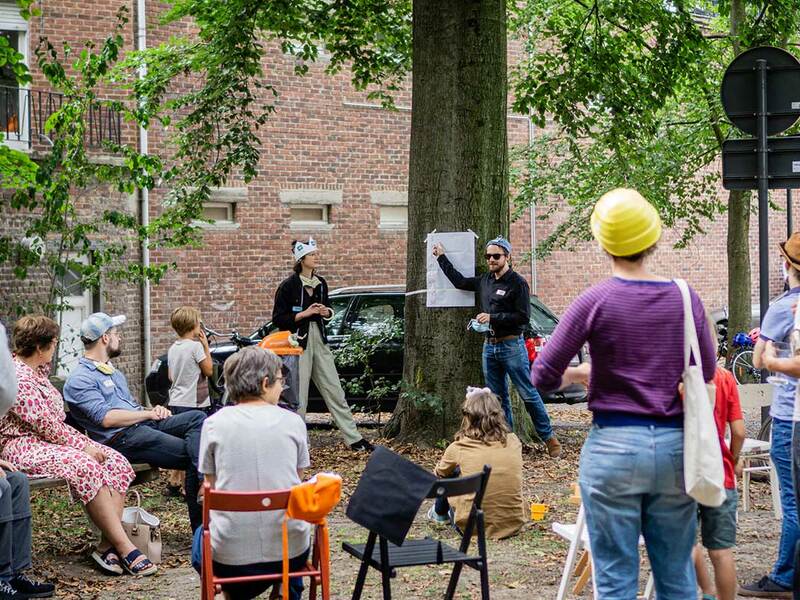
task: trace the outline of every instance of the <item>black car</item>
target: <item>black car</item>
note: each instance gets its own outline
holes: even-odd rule
[[[342,346],[353,332],[374,330],[375,326],[393,319],[404,320],[405,288],[399,285],[378,285],[341,288],[331,291],[328,297],[335,316],[327,323],[327,334],[330,347],[334,350]],[[375,378],[383,378],[396,384],[402,379],[403,359],[403,344],[401,339],[386,344],[371,357]],[[535,296],[530,296],[531,312],[530,327],[525,336],[532,338],[539,349],[549,339],[558,322],[557,317]],[[169,384],[166,378],[166,356],[162,356],[153,365],[147,379],[147,391],[152,403],[166,403]],[[586,401],[586,388],[575,384],[563,390],[541,395],[546,403],[574,403]],[[215,363],[222,364],[227,357],[238,350],[238,346],[232,342],[211,342],[211,353]],[[312,383],[309,392],[308,412],[326,412],[326,407],[317,389]],[[358,367],[337,365],[341,378],[348,380],[358,376]],[[254,342],[277,330],[270,322],[249,336]],[[398,397],[394,395],[383,400],[380,407],[386,411],[392,411]],[[348,394],[348,403],[363,406],[365,398]],[[576,365],[584,359],[580,351],[571,364]]]

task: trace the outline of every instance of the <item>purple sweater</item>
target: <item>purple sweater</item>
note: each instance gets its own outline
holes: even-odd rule
[[[592,365],[588,398],[589,410],[657,417],[676,417],[684,412],[678,392],[684,365],[683,309],[680,291],[674,282],[632,281],[614,277],[586,290],[569,307],[531,369],[534,386],[546,392],[560,388],[563,373],[584,343],[588,342]],[[694,291],[690,290],[694,318],[699,340],[703,373],[706,381],[713,380],[716,363],[713,342],[709,332],[702,302]]]

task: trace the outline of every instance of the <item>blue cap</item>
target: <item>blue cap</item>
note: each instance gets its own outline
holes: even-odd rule
[[[98,339],[110,329],[121,325],[125,323],[126,319],[125,315],[117,315],[112,317],[102,312],[92,314],[83,321],[81,325],[80,332],[80,337],[89,341],[94,341]]]
[[[493,245],[499,246],[505,250],[507,254],[511,254],[512,250],[512,246],[510,242],[505,238],[501,236],[499,236],[487,242],[486,247]]]

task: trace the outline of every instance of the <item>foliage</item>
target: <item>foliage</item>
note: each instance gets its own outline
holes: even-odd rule
[[[400,318],[391,320],[366,327],[355,328],[343,344],[334,351],[337,365],[348,367],[355,367],[359,375],[351,379],[342,378],[343,387],[351,395],[364,398],[367,411],[380,413],[380,404],[386,398],[398,393],[399,384],[382,377],[376,376],[373,364],[376,355],[389,345],[401,345],[403,341],[403,322]]]
[[[656,205],[668,227],[682,227],[677,246],[685,246],[696,233],[703,233],[703,223],[726,209],[718,198],[719,178],[715,164],[723,141],[733,134],[721,108],[718,90],[724,68],[741,49],[763,44],[785,45],[797,35],[800,4],[797,0],[761,3],[745,2],[740,26],[731,29],[731,8],[737,0],[719,3],[646,0],[583,1],[534,0],[521,4],[515,14],[515,26],[524,39],[527,55],[514,73],[515,109],[530,113],[537,125],[549,128],[529,149],[519,150],[512,184],[518,191],[515,203],[518,212],[531,204],[545,207],[543,219],[550,217],[565,199],[570,212],[537,249],[544,254],[574,238],[587,239],[588,213],[599,194],[617,185],[636,186]]]
[[[145,231],[132,214],[111,208],[89,212],[80,204],[87,195],[113,190],[126,198],[138,188],[152,188],[162,167],[158,157],[142,155],[128,146],[110,142],[105,144],[106,150],[122,158],[120,163],[97,161],[86,146],[88,114],[101,110],[124,111],[122,103],[98,99],[98,90],[105,82],[109,72],[118,59],[124,43],[122,33],[127,22],[126,12],[121,9],[115,31],[98,47],[89,42],[78,52],[66,43],[60,52],[44,38],[36,49],[37,64],[53,90],[63,96],[61,107],[49,116],[44,129],[51,149],[35,162],[26,154],[0,145],[0,187],[8,192],[3,196],[10,208],[24,217],[24,235],[18,238],[8,234],[0,235],[0,262],[12,266],[14,275],[22,281],[34,273],[46,273],[49,292],[47,298],[34,305],[5,298],[6,308],[15,312],[38,310],[52,314],[65,307],[64,298],[68,291],[62,283],[66,278],[76,287],[98,289],[102,275],[119,280],[138,281],[145,278],[158,280],[167,269],[167,265],[157,265],[145,268],[127,257],[132,242],[166,232],[157,228]],[[92,257],[87,265],[78,257]],[[73,60],[69,68],[65,67],[66,60]]]

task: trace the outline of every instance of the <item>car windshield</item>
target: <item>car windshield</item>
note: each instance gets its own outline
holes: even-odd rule
[[[556,327],[558,321],[554,314],[541,303],[537,297],[532,296],[530,300],[531,306],[530,322],[534,332],[546,335],[551,335]]]

